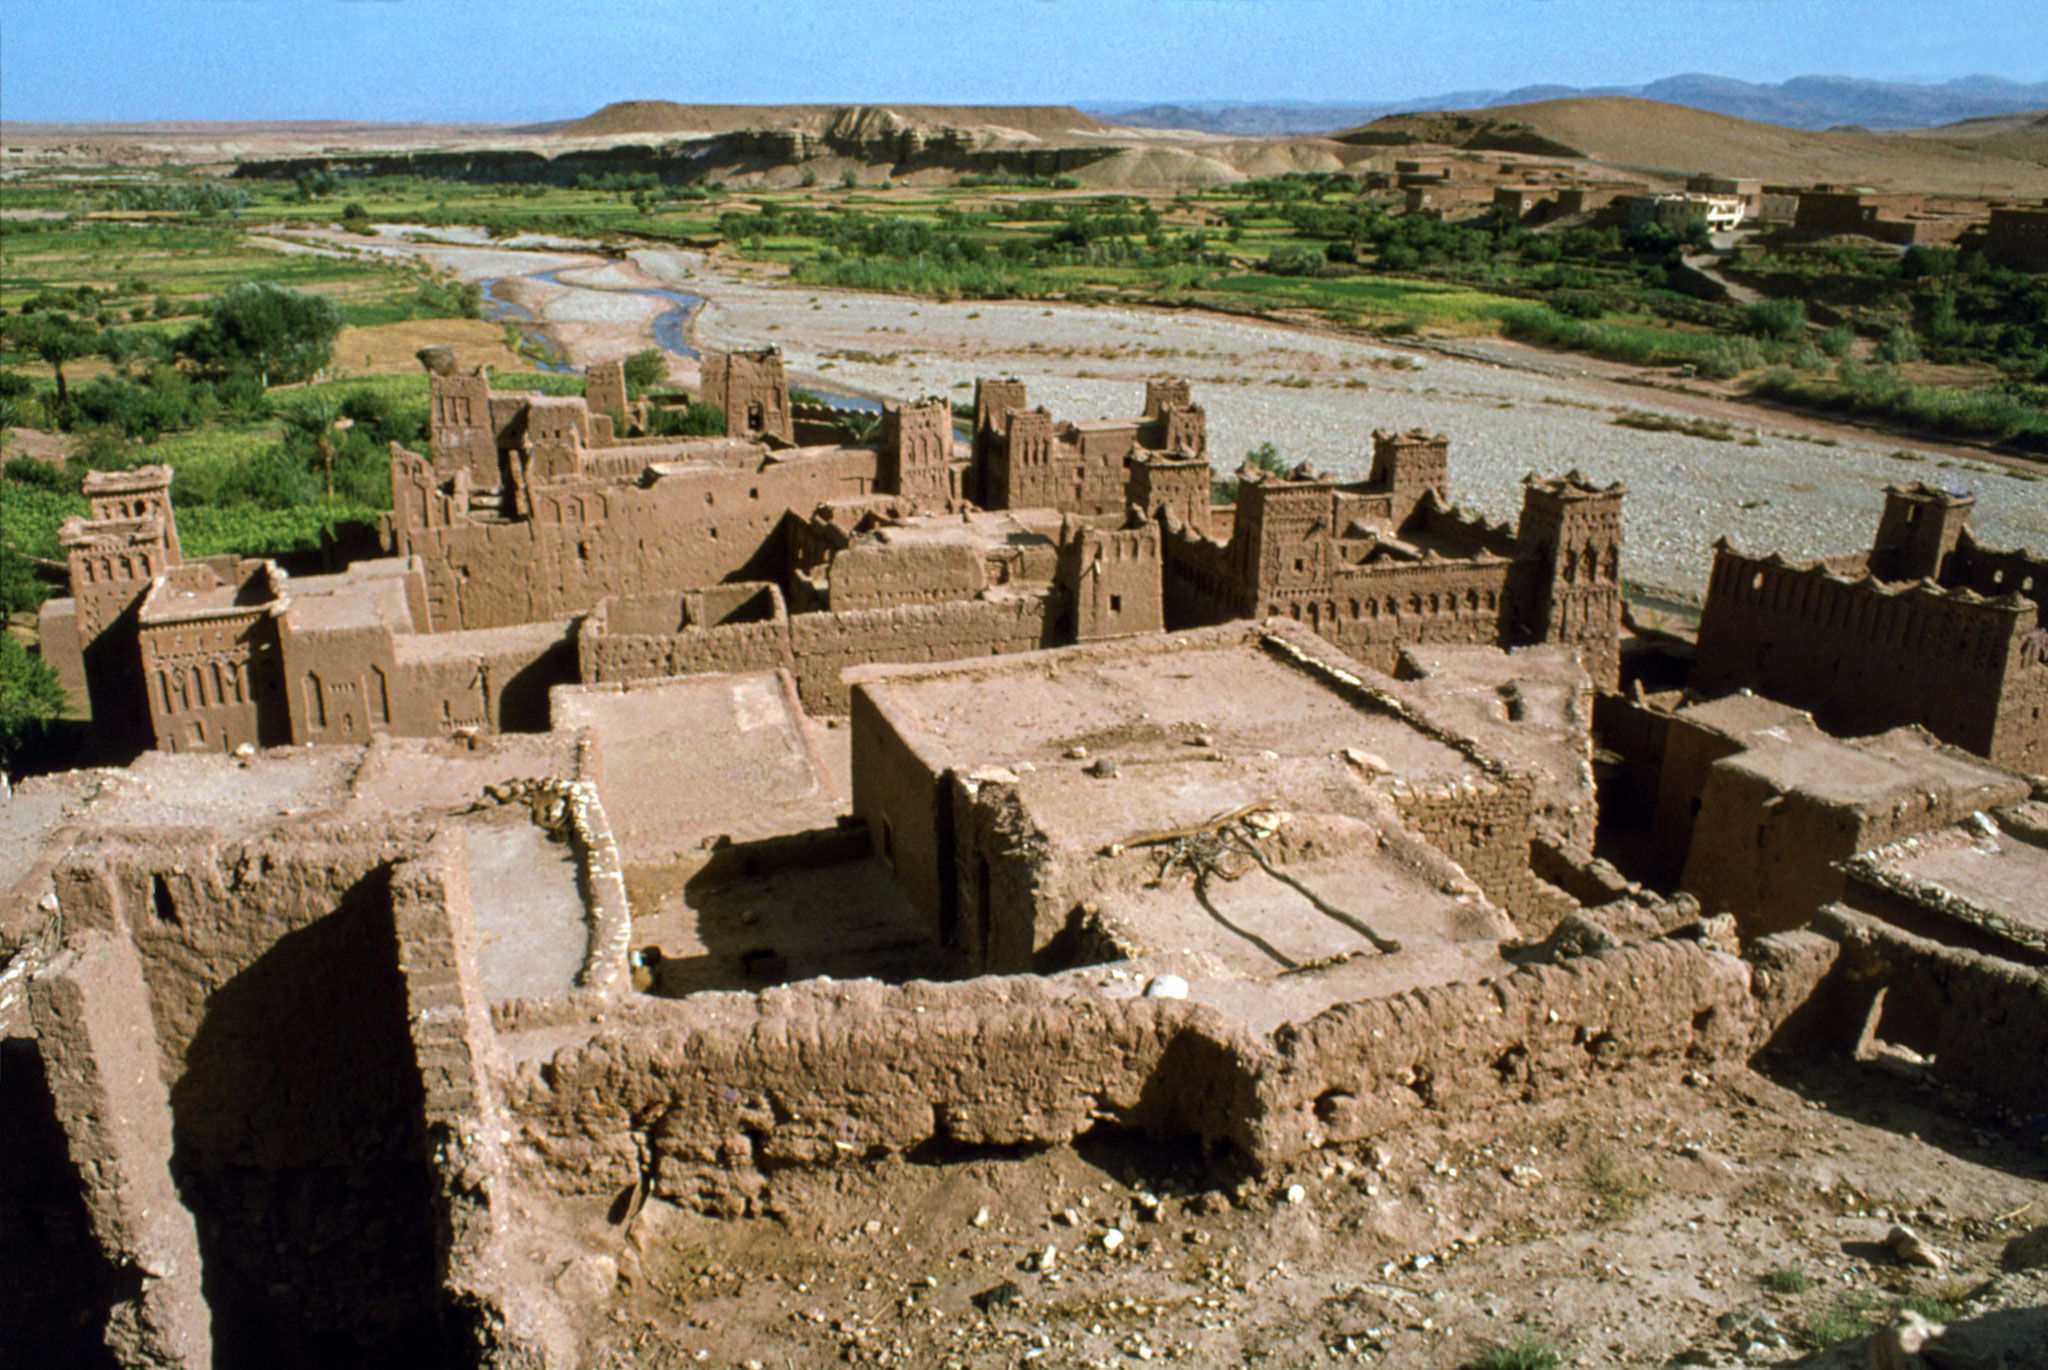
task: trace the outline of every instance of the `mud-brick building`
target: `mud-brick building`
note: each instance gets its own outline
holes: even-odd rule
[[[334,574],[293,577],[271,560],[224,557],[186,562],[177,542],[168,468],[148,467],[134,472],[88,476],[94,509],[111,517],[68,520],[62,536],[72,563],[73,597],[45,606],[43,651],[58,660],[74,643],[98,732],[109,755],[152,748],[168,752],[219,751],[290,744],[367,742],[376,733],[439,736],[462,730],[538,730],[547,726],[547,687],[574,677],[574,655],[566,620],[466,632],[432,633],[422,564],[413,557],[371,559]]]
[[[786,385],[764,413],[783,416],[754,436],[701,439],[621,439],[588,397],[505,396],[487,389],[487,377],[434,377],[429,455],[393,448],[393,509],[386,531],[390,551],[419,559],[426,579],[429,631],[490,628],[563,619],[610,595],[698,587],[732,579],[770,579],[778,565],[783,521],[826,504],[871,499],[887,511],[947,506],[953,493],[950,410],[942,399],[888,407],[877,446],[788,446],[779,432],[789,427]],[[449,399],[480,384],[496,431],[488,436],[443,426]],[[611,375],[594,370],[589,384],[607,393]]]
[[[1575,472],[1559,479],[1527,478],[1521,520],[1514,529],[1466,515],[1446,499],[1448,440],[1435,434],[1375,432],[1372,476],[1364,483],[1341,483],[1306,464],[1282,476],[1247,467],[1241,473],[1234,529],[1223,542],[1166,515],[1164,550],[1166,620],[1170,630],[1249,618],[1286,617],[1302,622],[1367,665],[1391,672],[1403,646],[1433,643],[1512,647],[1551,642],[1576,645],[1596,683],[1611,687],[1618,677],[1622,485],[1595,486]]]
[[[1013,378],[977,380],[972,456],[964,493],[977,504],[990,509],[1047,508],[1084,515],[1120,515],[1133,503],[1150,512],[1163,505],[1180,509],[1183,519],[1199,519],[1206,525],[1209,496],[1205,413],[1192,399],[1188,381],[1178,378],[1146,380],[1143,411],[1138,417],[1075,422],[1056,421],[1044,407],[1030,408],[1023,383]]]
[[[1742,688],[1810,710],[1821,727],[1839,735],[1863,735],[1914,723],[1949,743],[2032,775],[2048,772],[2048,635],[2041,627],[2041,603],[2048,590],[2048,559],[1982,547],[1969,527],[1974,497],[1915,484],[1887,487],[1885,509],[1869,551],[1809,563],[1745,554],[1718,542],[1691,683],[1695,692],[1712,697]]]
[[[1991,209],[1983,249],[1986,257],[1997,264],[2017,270],[2036,273],[2048,272],[2048,199],[2036,205],[1996,207]]]

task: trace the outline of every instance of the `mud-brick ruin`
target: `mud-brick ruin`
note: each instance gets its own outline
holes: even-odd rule
[[[1812,1065],[1890,1061],[1980,1119],[2048,1113],[2048,1024],[2048,786],[2000,738],[1872,712],[1860,736],[1825,730],[1858,676],[1801,699],[1774,696],[1779,650],[1730,666],[1722,567],[1696,642],[1633,631],[1621,606],[1620,488],[1531,477],[1515,529],[1469,519],[1447,500],[1444,439],[1377,434],[1372,480],[1244,473],[1236,506],[1211,506],[1201,411],[1176,382],[1150,385],[1137,419],[1054,425],[1010,382],[984,383],[965,439],[942,402],[889,407],[874,443],[846,444],[783,392],[778,357],[762,352],[715,369],[733,431],[719,439],[636,439],[643,416],[602,370],[579,401],[502,395],[481,376],[436,377],[430,452],[396,451],[388,556],[301,577],[259,560],[183,560],[166,471],[91,478],[92,516],[66,529],[75,593],[43,618],[112,747],[146,746],[128,763],[25,780],[0,806],[0,1275],[18,1304],[76,1311],[12,1340],[50,1362],[159,1367],[406,1364],[572,1367],[607,1303],[562,1281],[651,1203],[720,1216],[787,1214],[798,1181],[891,1159],[1123,1135],[1196,1146],[1219,1167],[1254,1174],[1446,1117],[1578,1097],[1597,1083],[1791,1054]],[[2005,575],[2023,600],[2042,583],[2022,554],[1987,554],[1946,524],[1927,563],[1886,532],[1866,561],[1828,563],[1828,583],[1884,607],[1917,595],[1973,610]],[[1894,505],[1958,507],[1913,488]]]

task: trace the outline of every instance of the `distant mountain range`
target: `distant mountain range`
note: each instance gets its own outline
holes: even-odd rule
[[[1633,87],[1581,88],[1543,84],[1505,91],[1461,91],[1400,101],[1352,105],[1269,102],[1206,101],[1142,106],[1088,105],[1086,111],[1125,127],[1184,129],[1231,136],[1267,137],[1323,133],[1351,127],[1387,114],[1445,110],[1464,110],[1585,96],[1634,96],[1791,128],[1824,129],[1847,125],[1886,130],[1934,127],[1967,119],[2048,108],[2048,82],[2026,84],[1988,76],[1965,77],[1937,84],[1882,82],[1835,76],[1805,76],[1774,84],[1757,84],[1705,74],[1685,74]]]

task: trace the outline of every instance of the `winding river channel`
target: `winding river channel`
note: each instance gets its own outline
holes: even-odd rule
[[[1450,438],[1453,495],[1468,513],[1510,523],[1521,511],[1526,474],[1577,469],[1594,482],[1624,481],[1629,491],[1623,572],[1639,584],[1672,587],[1680,600],[1703,589],[1721,536],[1742,550],[1806,560],[1868,546],[1888,484],[1921,479],[1974,495],[1976,531],[1990,546],[2048,548],[2048,482],[2038,470],[1959,444],[1940,444],[1747,403],[1731,390],[1488,338],[1421,346],[1278,321],[1131,305],[1050,300],[937,300],[810,287],[776,271],[674,246],[637,246],[621,260],[590,241],[537,237],[492,241],[483,231],[384,225],[373,238],[325,231],[273,232],[293,250],[417,260],[485,287],[488,312],[547,350],[550,371],[578,370],[588,357],[617,356],[657,343],[674,358],[677,384],[691,385],[702,352],[780,344],[792,384],[837,405],[876,410],[879,396],[970,398],[977,377],[1014,376],[1028,384],[1031,403],[1077,421],[1136,412],[1144,378],[1166,372],[1191,378],[1207,415],[1208,450],[1220,469],[1262,444],[1348,479],[1369,474],[1373,430],[1422,428]],[[1691,435],[1684,423],[1644,428],[1640,415],[1706,420],[1720,442]]]

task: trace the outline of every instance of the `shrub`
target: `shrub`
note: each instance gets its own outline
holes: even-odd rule
[[[1804,302],[1796,299],[1769,299],[1748,304],[1743,313],[1743,328],[1746,333],[1769,339],[1790,341],[1803,335],[1808,327]]]
[[[1773,1292],[1785,1295],[1795,1295],[1804,1292],[1813,1287],[1814,1280],[1797,1265],[1789,1265],[1767,1272],[1762,1281]]]
[[[31,457],[22,456],[9,459],[0,469],[0,478],[16,484],[63,494],[76,494],[79,489],[79,480],[59,464]]]
[[[1921,356],[1921,351],[1916,337],[1910,328],[1900,324],[1893,327],[1875,350],[1875,356],[1878,361],[1890,364],[1896,364],[1917,361]]]
[[[1514,1342],[1498,1344],[1467,1363],[1467,1370],[1556,1370],[1565,1363],[1565,1353],[1548,1340],[1534,1333],[1523,1333]]]
[[[1590,1157],[1574,1178],[1574,1184],[1589,1196],[1596,1220],[1604,1224],[1622,1223],[1633,1215],[1638,1204],[1654,1191],[1644,1176],[1623,1166],[1607,1153],[1603,1152]]]
[[[684,409],[666,408],[656,410],[652,417],[653,432],[662,436],[723,436],[726,428],[726,415],[721,407],[693,399]]]
[[[1700,354],[1697,364],[1701,373],[1713,378],[1726,379],[1764,364],[1767,358],[1762,348],[1752,339],[1745,337],[1717,339]]]

